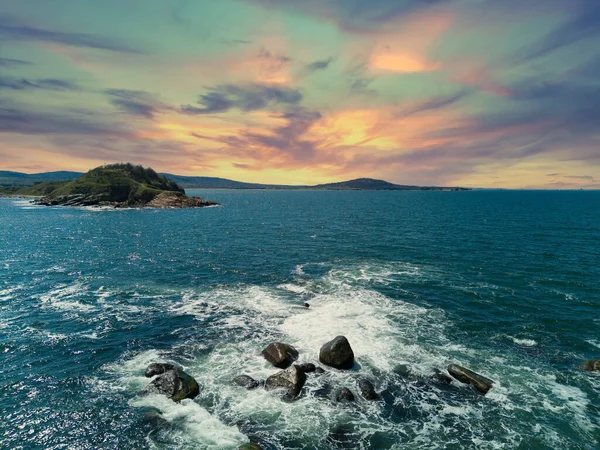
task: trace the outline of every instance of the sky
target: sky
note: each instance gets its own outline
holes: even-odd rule
[[[2,0],[0,8],[0,169],[31,173],[58,170],[84,171],[103,164],[126,161],[181,175],[214,176],[259,183],[314,184],[364,177],[381,178],[395,183],[502,188],[600,188],[600,0]]]

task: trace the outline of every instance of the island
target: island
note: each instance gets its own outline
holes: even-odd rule
[[[33,202],[38,205],[53,206],[90,206],[97,207],[130,208],[150,207],[155,208],[189,208],[215,206],[217,203],[199,198],[185,196],[185,190],[176,183],[157,173],[153,169],[127,163],[101,166],[92,170],[70,181],[54,181],[39,183],[31,187],[12,190],[10,194],[14,196],[21,196],[40,197]]]

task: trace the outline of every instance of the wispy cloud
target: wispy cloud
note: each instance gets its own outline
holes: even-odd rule
[[[132,53],[144,53],[144,52],[127,44],[109,38],[83,33],[76,33],[50,30],[23,24],[17,21],[11,20],[5,17],[0,17],[0,40],[21,41],[34,41],[55,43],[78,47],[84,47],[115,52]]]
[[[308,72],[313,72],[327,69],[334,60],[333,56],[328,58],[326,59],[316,60],[306,65],[305,67]]]
[[[189,114],[207,114],[222,113],[234,109],[238,109],[246,112],[271,108],[278,105],[296,105],[302,100],[303,96],[297,89],[290,88],[271,85],[257,84],[244,85],[244,86],[228,84],[209,89],[209,93],[201,95],[198,101],[199,107],[190,105],[182,106],[182,112]]]
[[[41,89],[45,90],[62,91],[76,91],[81,89],[76,83],[67,80],[55,79],[47,79],[29,80],[29,79],[0,76],[0,89],[23,90]]]
[[[157,113],[173,109],[147,92],[122,89],[108,89],[105,92],[109,98],[109,102],[124,112],[129,114],[141,116],[152,120]]]

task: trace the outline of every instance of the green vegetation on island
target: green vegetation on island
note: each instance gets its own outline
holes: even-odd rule
[[[127,163],[102,166],[94,169],[71,181],[40,183],[30,187],[14,190],[9,193],[16,196],[37,196],[42,197],[35,203],[51,206],[58,205],[71,206],[152,207],[166,208],[171,207],[198,207],[215,205],[215,203],[197,198],[187,197],[183,188],[165,177],[156,173],[153,169]]]

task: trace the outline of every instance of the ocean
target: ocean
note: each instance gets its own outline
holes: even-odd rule
[[[180,210],[105,210],[33,206],[27,200],[0,199],[0,449],[234,449],[249,441],[267,449],[595,449],[600,447],[600,374],[580,370],[583,360],[600,357],[600,192],[498,191],[434,192],[406,191],[276,191],[192,190],[188,193],[219,202],[220,207]],[[247,391],[231,382],[242,373],[261,380],[276,372],[261,356],[261,349],[274,340],[289,343],[300,351],[300,362],[317,362],[320,346],[337,335],[345,335],[354,349],[357,364],[352,371],[330,370],[322,377],[310,376],[301,396],[290,404],[264,389]],[[158,395],[139,395],[149,381],[143,372],[150,362],[179,363],[201,385],[198,398],[177,403]],[[486,397],[456,381],[449,385],[439,383],[430,375],[454,362],[496,381]],[[376,402],[361,399],[356,389],[357,376],[369,376],[381,397]],[[340,404],[323,394],[325,386],[347,387],[357,395],[356,402]]]

